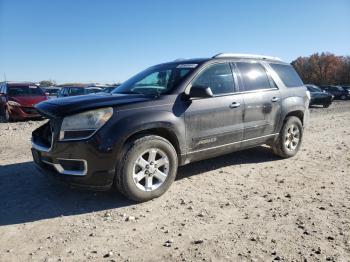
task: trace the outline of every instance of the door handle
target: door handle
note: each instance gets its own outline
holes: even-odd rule
[[[279,98],[278,97],[274,97],[270,100],[273,102],[275,102],[279,101]]]
[[[238,102],[232,102],[234,103],[230,104],[230,108],[235,108],[240,107],[240,103]]]

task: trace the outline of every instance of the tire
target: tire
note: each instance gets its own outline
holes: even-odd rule
[[[340,99],[342,100],[346,100],[346,96],[345,95],[341,95]]]
[[[284,124],[280,133],[276,141],[272,146],[273,152],[277,155],[283,158],[287,158],[292,157],[297,153],[300,147],[302,141],[303,133],[303,127],[300,119],[294,116],[290,116],[285,119]]]
[[[125,149],[119,166],[117,163],[115,179],[117,190],[128,198],[138,202],[144,202],[160,196],[166,192],[176,177],[178,165],[178,159],[176,151],[169,141],[159,136],[151,135],[146,135],[135,139],[129,143]]]
[[[323,104],[324,109],[325,108],[327,108],[331,105],[329,104]]]
[[[8,110],[5,108],[4,111],[4,121],[7,123],[12,122],[12,118]]]
[[[2,111],[1,109],[0,119],[1,117],[1,122],[6,123],[8,123],[12,121],[12,119],[9,112],[5,107]]]

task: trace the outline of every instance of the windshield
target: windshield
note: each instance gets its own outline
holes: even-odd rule
[[[90,94],[100,92],[102,91],[102,89],[98,89],[93,88],[89,89],[85,89],[85,94]]]
[[[13,97],[28,96],[44,96],[44,93],[40,87],[33,85],[34,86],[24,85],[18,85],[14,86],[9,86],[8,89],[8,95]]]
[[[193,71],[197,64],[177,64],[165,64],[157,66],[152,67],[136,75],[128,80],[111,92],[114,93],[137,93],[147,95],[158,95],[162,94],[167,93],[171,90],[183,80],[189,73]]]
[[[344,89],[340,86],[334,86],[331,88],[338,90],[339,91],[343,91]]]
[[[323,92],[321,89],[315,86],[308,85],[307,88],[310,92]]]

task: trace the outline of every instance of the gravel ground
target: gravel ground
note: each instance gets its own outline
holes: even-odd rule
[[[196,163],[180,168],[177,179],[168,192],[160,198],[141,204],[130,202],[114,191],[100,193],[72,189],[56,181],[49,180],[37,172],[31,160],[29,139],[31,131],[42,124],[42,120],[7,124],[0,122],[0,261],[206,261],[350,261],[350,102],[336,102],[329,109],[312,108],[310,124],[307,128],[301,150],[294,158],[282,160],[274,156],[268,147],[260,147]]]

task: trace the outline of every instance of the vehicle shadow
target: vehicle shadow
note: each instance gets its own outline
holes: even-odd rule
[[[72,189],[64,183],[49,178],[45,176],[37,170],[33,162],[22,163],[0,166],[0,226],[14,224],[30,222],[62,216],[67,216],[86,213],[90,213],[96,211],[107,210],[135,204],[114,191],[98,192],[76,189]]]
[[[0,166],[0,226],[7,225],[31,222],[44,219],[88,213],[118,208],[138,204],[128,200],[114,190],[103,192],[97,192],[72,188],[61,182],[49,178],[45,176],[37,170],[33,162],[24,162],[10,165]],[[279,158],[272,154],[271,150],[266,147],[259,147],[242,151],[203,161],[196,162],[180,168],[177,176],[177,180],[181,179],[209,171],[219,169],[226,166],[264,162],[278,160]]]

